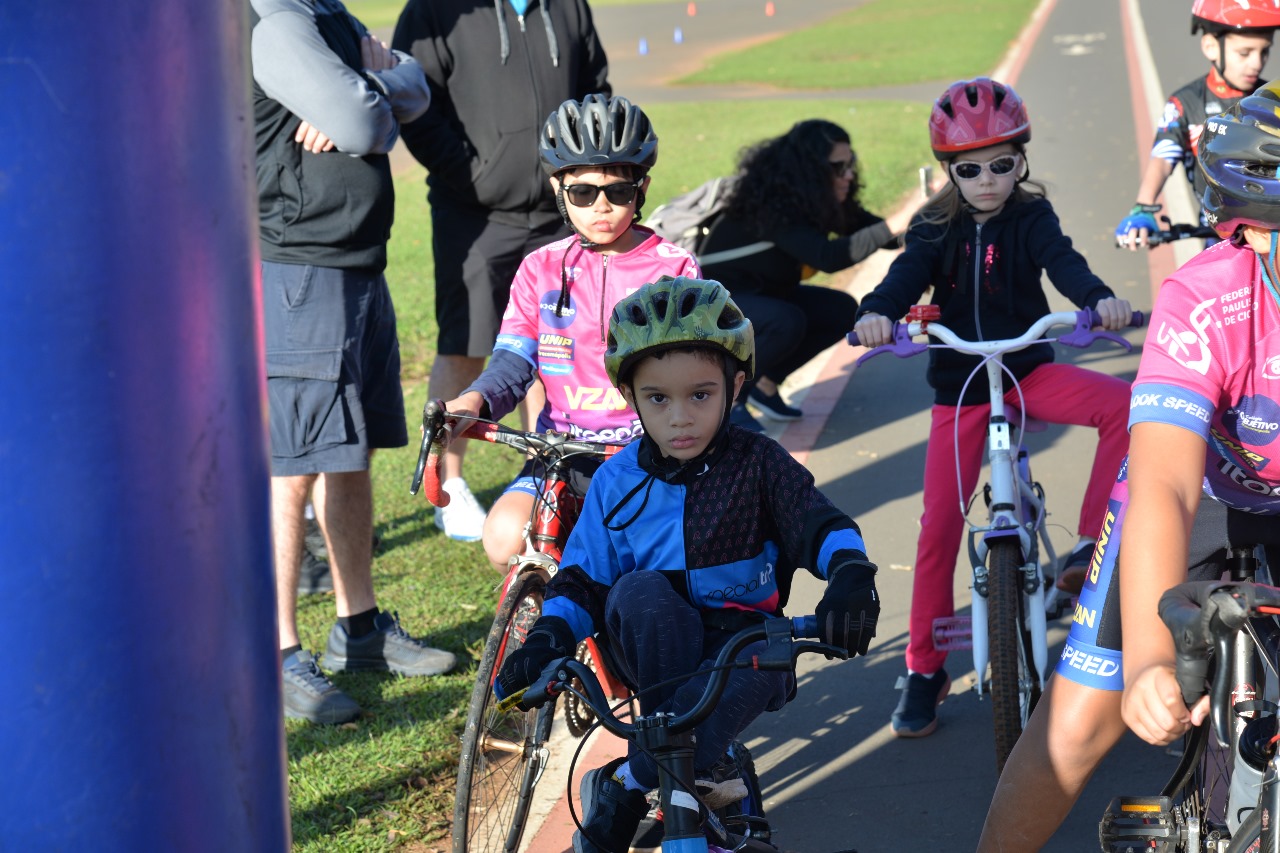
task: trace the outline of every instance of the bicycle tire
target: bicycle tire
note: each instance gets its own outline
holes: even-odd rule
[[[597,717],[588,704],[575,692],[567,692],[563,695],[564,717],[568,731],[576,739],[582,737],[596,721]],[[596,664],[585,641],[576,646],[575,657],[578,661],[595,670]],[[575,678],[572,682],[572,687],[580,693],[584,690],[580,680]]]
[[[1019,545],[1014,539],[992,541],[988,555],[988,638],[991,675],[990,681],[997,774],[1001,772],[1040,695],[1038,679],[1032,671],[1030,639],[1024,616],[1024,597],[1022,591],[1022,559]]]
[[[492,689],[493,680],[507,656],[521,646],[530,627],[541,614],[546,578],[539,572],[525,572],[515,579],[501,602],[482,653],[462,735],[453,824],[453,853],[515,852],[523,832],[534,787],[541,772],[543,745],[549,735],[554,703],[538,711],[499,711]]]

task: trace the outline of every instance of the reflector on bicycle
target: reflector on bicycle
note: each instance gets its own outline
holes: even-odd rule
[[[1169,797],[1116,797],[1108,806],[1099,827],[1099,839],[1103,853],[1127,853],[1138,849],[1155,853],[1174,853],[1177,844],[1179,831],[1173,812],[1173,803]]]
[[[967,650],[972,649],[972,618],[968,616],[936,617],[933,622],[933,641],[935,649],[943,651]]]

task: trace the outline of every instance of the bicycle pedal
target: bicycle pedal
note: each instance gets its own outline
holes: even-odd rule
[[[1111,853],[1172,853],[1176,850],[1180,834],[1176,819],[1172,811],[1172,798],[1159,796],[1137,797],[1122,797],[1112,799],[1099,825],[1099,839],[1102,849]]]
[[[970,616],[937,617],[933,621],[932,631],[934,647],[939,651],[952,651],[972,649],[972,621]]]

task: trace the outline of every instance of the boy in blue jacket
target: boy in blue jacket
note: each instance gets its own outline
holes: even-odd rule
[[[638,692],[643,713],[691,709],[706,685],[706,675],[665,685],[710,663],[736,630],[783,611],[797,566],[828,582],[816,611],[823,641],[865,655],[880,612],[874,576],[858,526],[816,489],[812,475],[771,438],[730,425],[730,409],[755,364],[752,327],[718,282],[664,276],[616,304],[611,315],[605,360],[608,375],[643,421],[644,436],[604,464],[594,478],[580,519],[568,541],[560,570],[548,586],[543,612],[523,646],[506,660],[493,686],[500,699],[529,686],[549,662],[571,653],[581,639],[599,633],[612,645],[624,679]],[[582,782],[583,831],[574,835],[575,853],[626,850],[647,809],[645,794],[659,783],[656,764],[632,745],[628,755],[587,773]],[[696,729],[695,768],[701,777],[760,712],[782,708],[794,692],[793,674],[736,669],[715,712]],[[753,645],[741,657],[759,653]]]

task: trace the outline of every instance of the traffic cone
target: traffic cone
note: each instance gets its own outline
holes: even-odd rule
[[[640,37],[638,45],[638,54],[642,56],[648,55],[649,51],[648,43],[646,38]]]
[[[775,14],[775,6],[773,0],[768,0],[765,5],[765,15],[768,17],[773,17]]]
[[[696,16],[697,12],[696,2],[689,2],[687,8],[687,14],[690,18]]]
[[[674,28],[673,41],[676,44],[683,44],[683,36],[682,29],[678,26]]]

